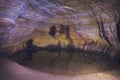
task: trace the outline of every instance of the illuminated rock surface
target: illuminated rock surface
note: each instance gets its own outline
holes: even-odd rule
[[[70,26],[72,30],[78,34],[80,39],[78,39],[78,36],[74,37],[72,40],[77,38],[77,41],[73,41],[76,47],[78,41],[82,47],[85,42],[85,40],[90,40],[91,38],[95,42],[91,44],[93,44],[97,43],[101,45],[97,46],[96,51],[101,51],[102,49],[98,50],[100,46],[108,47],[111,46],[113,50],[114,49],[111,55],[113,55],[116,50],[118,50],[119,44],[117,33],[117,26],[119,26],[119,15],[120,9],[119,4],[119,0],[98,0],[75,0],[77,1],[71,0],[28,0],[30,1],[24,0],[1,0],[0,3],[0,45],[4,50],[4,47],[8,47],[10,51],[11,50],[10,46],[14,47],[15,45],[17,49],[13,48],[13,49],[18,50],[22,48],[23,47],[18,45],[21,44],[30,38],[35,39],[36,36],[40,36],[39,40],[37,40],[38,42],[34,44],[39,44],[42,39],[40,35],[36,35],[36,33],[42,32],[42,31],[47,33],[49,27],[55,24],[59,24],[68,25]],[[50,36],[51,41],[47,40],[48,44],[46,45],[49,45],[55,41]],[[73,34],[71,33],[71,35],[75,35]],[[57,41],[56,44],[58,43]]]

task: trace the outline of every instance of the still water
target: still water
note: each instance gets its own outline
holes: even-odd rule
[[[68,51],[64,50],[58,50],[60,51],[55,50],[51,51],[52,50],[39,50],[41,51],[33,52],[32,54],[32,58],[31,60],[27,60],[26,57],[26,53],[24,52],[20,52],[22,53],[15,54],[9,58],[26,67],[27,67],[40,71],[41,71],[54,74],[67,75],[68,75],[85,74],[101,72],[105,71],[110,64],[111,60],[110,57],[103,55],[98,54],[96,53],[86,52],[67,50]]]

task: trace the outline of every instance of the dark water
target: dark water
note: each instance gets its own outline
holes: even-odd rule
[[[54,51],[46,50],[42,50],[37,52],[32,53],[32,58],[31,60],[27,60],[26,57],[26,53],[24,52],[20,52],[22,53],[12,55],[10,58],[11,59],[15,61],[24,66],[41,71],[49,73],[65,75],[69,75],[84,74],[94,73],[98,72],[102,72],[106,70],[110,64],[111,60],[111,58],[107,56],[94,53],[88,52],[73,51],[69,50],[69,51],[64,50]]]

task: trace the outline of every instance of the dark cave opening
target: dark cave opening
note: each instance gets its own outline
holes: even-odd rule
[[[54,37],[56,33],[56,29],[55,25],[54,25],[50,27],[49,30],[49,35],[51,35],[51,37]]]
[[[119,21],[116,25],[117,29],[117,36],[120,43],[120,19]]]

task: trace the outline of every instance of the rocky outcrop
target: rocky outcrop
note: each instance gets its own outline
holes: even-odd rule
[[[79,45],[84,46],[85,46],[85,49],[89,49],[92,50],[91,46],[95,48],[94,50],[100,49],[100,51],[104,49],[101,48],[107,47],[105,49],[109,54],[109,50],[113,56],[119,49],[119,32],[118,27],[119,29],[120,11],[120,6],[119,0],[92,0],[28,0],[1,0],[0,3],[0,47],[4,49],[4,48],[8,47],[10,51],[11,50],[12,46],[17,48],[17,50],[23,48],[18,45],[23,43],[29,39],[35,39],[37,38],[37,42],[34,43],[37,45],[40,43],[41,39],[42,38],[38,38],[39,36],[41,37],[41,34],[37,34],[41,31],[46,32],[49,30],[49,27],[55,24],[59,24],[68,25],[76,32],[79,37],[83,39],[83,41],[78,39],[81,44]],[[91,40],[95,42],[93,42],[87,43]],[[96,49],[94,46],[98,46]],[[52,39],[53,41],[54,43],[54,39]],[[50,42],[46,43],[49,44],[49,43]]]

